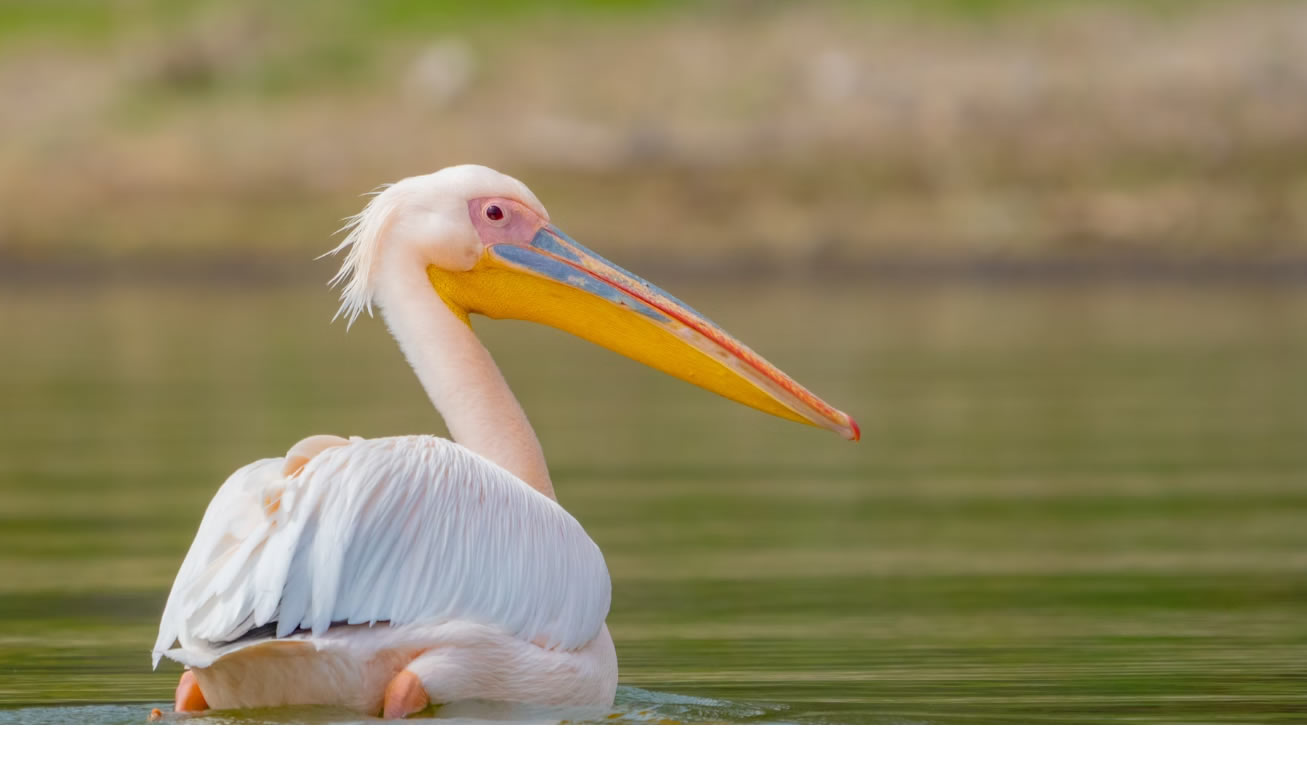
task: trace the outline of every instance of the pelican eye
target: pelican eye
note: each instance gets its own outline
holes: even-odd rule
[[[506,212],[500,205],[494,204],[489,204],[484,209],[484,214],[487,220],[497,224],[504,221],[507,216]]]

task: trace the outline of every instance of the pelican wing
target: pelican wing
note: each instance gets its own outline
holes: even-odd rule
[[[235,472],[214,496],[171,590],[153,652],[154,664],[179,640],[183,649],[211,650],[272,623],[279,638],[303,628],[320,635],[336,622],[402,624],[456,619],[490,624],[548,648],[577,649],[596,637],[609,610],[611,583],[600,551],[572,515],[504,469],[448,440],[422,436],[361,440],[326,449],[289,477],[283,475],[283,458],[262,459]]]

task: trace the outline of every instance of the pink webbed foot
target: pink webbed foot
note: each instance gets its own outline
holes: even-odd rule
[[[194,671],[188,670],[182,674],[175,693],[174,708],[176,712],[196,712],[208,709],[208,705],[195,677]]]
[[[386,687],[383,702],[383,717],[387,719],[397,719],[407,717],[426,708],[430,703],[429,697],[417,675],[407,670],[401,670]]]

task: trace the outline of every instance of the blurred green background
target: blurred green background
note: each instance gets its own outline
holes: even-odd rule
[[[294,262],[325,245],[324,224],[357,210],[359,193],[387,181],[463,161],[499,166],[548,193],[552,212],[584,237],[693,263],[706,258],[778,265],[859,264],[871,256],[1115,255],[1272,257],[1300,250],[1307,239],[1307,96],[1307,36],[1301,3],[1062,0],[891,0],[857,3],[586,1],[480,4],[413,0],[282,3],[138,0],[0,2],[0,88],[4,135],[0,148],[0,249],[17,258],[238,258]]]
[[[1307,704],[1307,6],[1289,2],[951,0],[806,3],[748,2],[289,2],[0,1],[0,722],[137,722],[172,693],[177,666],[150,673],[148,653],[167,591],[208,499],[231,470],[313,434],[443,433],[443,427],[380,323],[330,324],[331,233],[377,184],[461,162],[483,162],[527,181],[562,228],[605,256],[667,287],[862,423],[862,444],[760,415],[534,324],[476,322],[542,437],[560,499],[603,548],[615,583],[611,625],[622,667],[617,720],[857,722],[1303,722]],[[244,720],[335,720],[344,712],[240,714]]]

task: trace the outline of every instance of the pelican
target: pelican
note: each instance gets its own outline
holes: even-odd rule
[[[434,705],[469,700],[608,708],[614,701],[618,670],[615,646],[606,625],[612,587],[603,555],[578,522],[558,504],[538,439],[496,364],[470,328],[469,313],[549,324],[755,409],[859,439],[859,426],[685,304],[582,246],[553,225],[545,208],[523,183],[486,167],[463,164],[384,187],[345,227],[349,234],[330,254],[347,252],[332,285],[343,286],[339,312],[349,324],[375,305],[453,437],[415,436],[373,439],[309,436],[280,457],[256,461],[232,473],[211,501],[168,596],[152,655],[155,668],[163,656],[186,666],[176,691],[176,711],[321,704],[389,718],[404,718]]]

